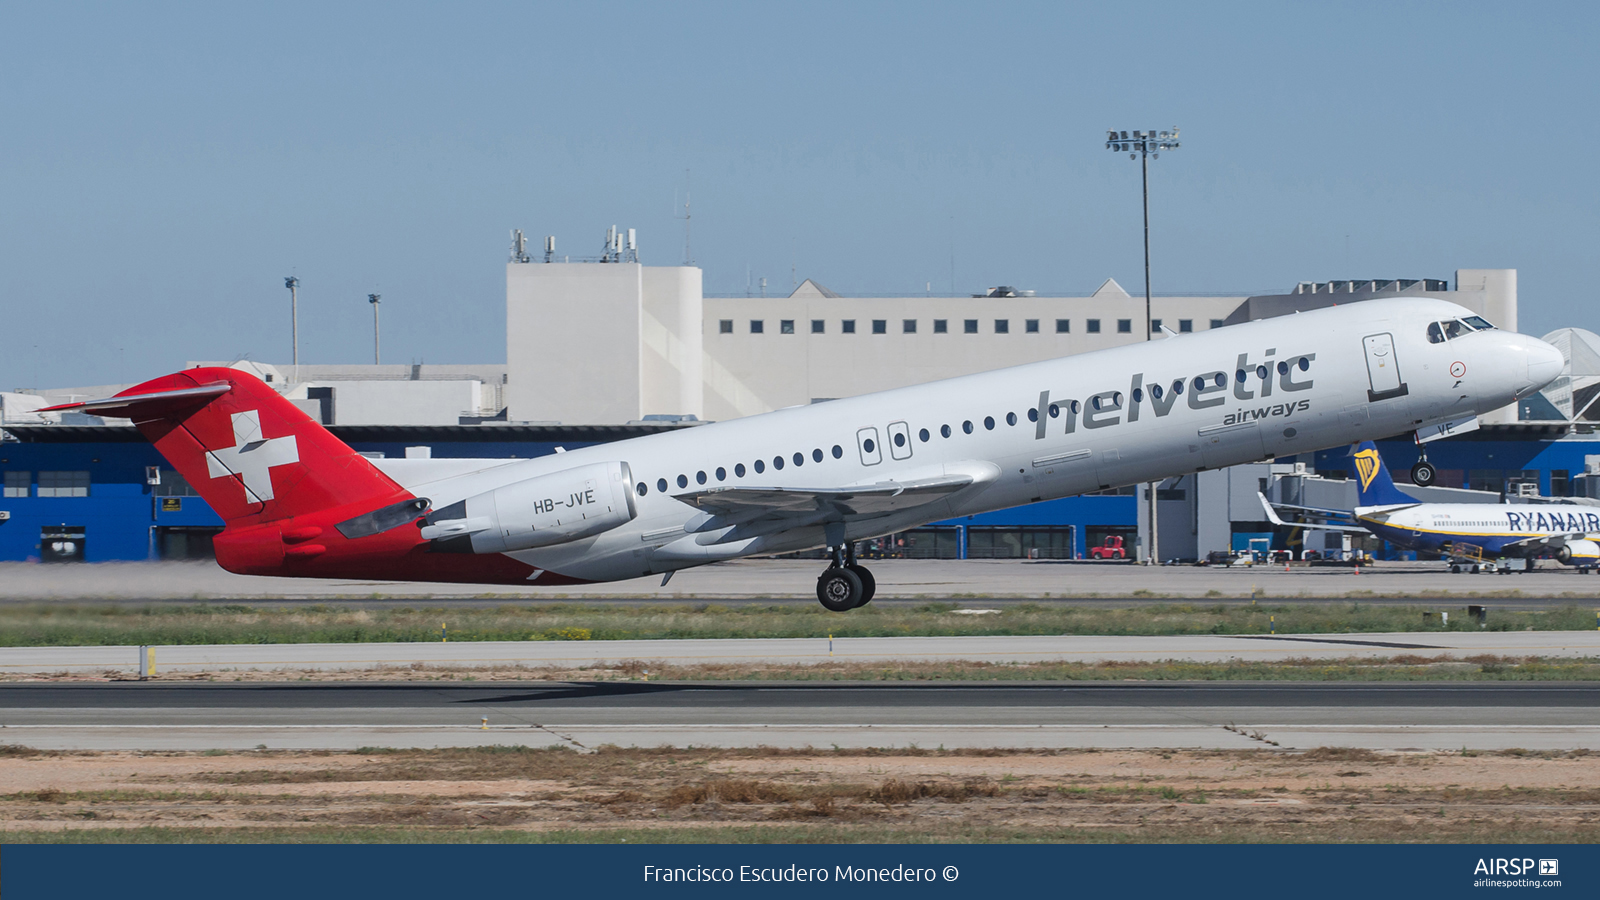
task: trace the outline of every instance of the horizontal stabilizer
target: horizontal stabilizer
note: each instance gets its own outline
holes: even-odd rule
[[[132,419],[136,421],[146,421],[166,416],[174,412],[198,406],[233,389],[233,385],[226,382],[218,382],[195,387],[115,396],[110,398],[64,404],[44,408],[38,411],[73,411],[105,417]]]

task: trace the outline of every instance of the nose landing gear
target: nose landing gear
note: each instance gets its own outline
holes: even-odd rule
[[[1436,469],[1427,459],[1425,444],[1421,438],[1420,433],[1413,434],[1419,453],[1419,459],[1410,470],[1410,474],[1413,484],[1422,487],[1429,487],[1433,485],[1437,476]]]
[[[875,592],[875,580],[869,570],[857,564],[853,544],[832,548],[832,565],[819,576],[817,584],[817,596],[821,604],[830,611],[842,612],[863,606],[870,602]]]

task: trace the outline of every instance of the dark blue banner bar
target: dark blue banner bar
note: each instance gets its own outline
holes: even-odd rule
[[[1225,845],[889,845],[656,845],[632,846],[570,845],[8,845],[3,848],[0,888],[7,900],[70,900],[92,898],[331,900],[461,897],[813,897],[868,896],[982,897],[986,896],[1162,898],[1277,896],[1300,898],[1416,898],[1521,896],[1590,897],[1600,895],[1600,847],[1588,845],[1509,846]]]

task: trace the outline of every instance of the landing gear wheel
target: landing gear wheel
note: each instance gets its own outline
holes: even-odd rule
[[[1425,459],[1418,461],[1410,470],[1412,482],[1419,487],[1427,487],[1432,486],[1437,476],[1436,470],[1432,464]]]
[[[821,604],[828,610],[834,612],[844,612],[861,605],[864,594],[862,581],[856,573],[845,567],[833,567],[826,570],[819,578],[817,584],[817,596]]]
[[[845,567],[850,571],[856,574],[862,585],[862,597],[857,607],[864,606],[872,600],[875,593],[875,579],[871,572],[863,566],[853,564]]]

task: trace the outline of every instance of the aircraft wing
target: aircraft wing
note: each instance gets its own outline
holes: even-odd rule
[[[673,496],[710,514],[711,519],[694,530],[699,531],[767,518],[817,519],[819,512],[825,518],[847,518],[880,516],[933,502],[972,484],[975,479],[969,475],[948,475],[940,477],[833,488],[750,487],[715,487]]]
[[[1558,549],[1570,541],[1591,539],[1588,532],[1570,532],[1535,536],[1503,545],[1502,551],[1535,552],[1552,549]]]
[[[1349,511],[1325,509],[1279,504],[1275,505],[1265,497],[1264,493],[1258,491],[1258,496],[1269,521],[1275,525],[1285,527],[1295,527],[1327,531],[1343,531],[1359,533],[1369,533],[1368,529],[1353,524],[1295,521],[1291,522],[1282,520],[1277,512],[1278,507],[1330,518],[1342,518],[1348,520],[1352,519],[1352,515]]]

